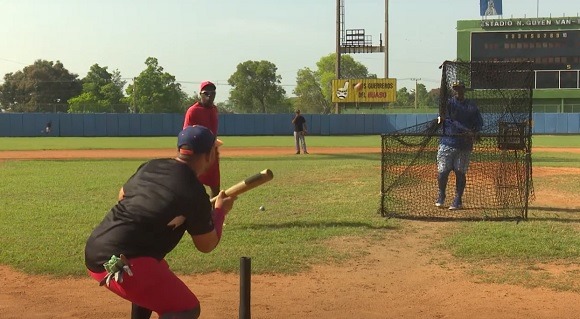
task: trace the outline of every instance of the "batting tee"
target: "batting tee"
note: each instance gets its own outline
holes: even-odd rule
[[[533,64],[529,62],[457,62],[447,61],[442,64],[442,76],[440,89],[439,114],[446,114],[448,101],[453,95],[452,82],[463,81],[467,89],[465,95],[479,107],[484,122],[482,130],[475,142],[467,175],[467,184],[463,197],[463,209],[451,211],[434,206],[438,194],[436,157],[443,124],[436,119],[387,134],[382,134],[381,195],[381,215],[385,217],[452,219],[527,219],[528,202],[533,198],[531,155]],[[455,174],[451,172],[447,188],[448,197],[453,198],[455,191]]]

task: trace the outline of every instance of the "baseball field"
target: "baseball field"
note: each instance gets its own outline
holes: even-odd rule
[[[166,260],[201,300],[202,318],[237,318],[239,298],[239,258],[245,256],[252,257],[252,318],[557,318],[577,318],[580,308],[580,136],[534,136],[533,141],[533,173],[535,200],[531,202],[527,221],[518,222],[432,222],[381,218],[379,213],[381,173],[380,136],[307,137],[310,155],[294,155],[293,137],[222,137],[225,144],[221,150],[222,189],[266,168],[273,170],[273,180],[240,196],[226,220],[222,242],[214,252],[207,254],[197,252],[187,235]],[[119,188],[144,160],[175,155],[175,138],[44,138],[0,138],[0,318],[129,318],[130,305],[89,278],[83,265],[83,249],[86,238],[115,202]]]

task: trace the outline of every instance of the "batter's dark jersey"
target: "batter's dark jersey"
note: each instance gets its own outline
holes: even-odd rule
[[[85,263],[88,269],[94,272],[104,271],[103,263],[107,262],[112,256],[123,254],[128,258],[148,256],[160,260],[176,246],[186,231],[192,235],[196,235],[208,233],[214,229],[213,221],[211,215],[212,207],[204,187],[199,181],[194,173],[188,166],[173,159],[155,159],[141,165],[136,172],[126,183],[123,187],[125,196],[109,212],[88,238],[85,249]],[[175,228],[167,225],[173,221],[184,221]]]

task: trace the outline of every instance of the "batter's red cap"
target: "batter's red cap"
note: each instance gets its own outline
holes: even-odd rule
[[[215,84],[210,81],[203,81],[200,86],[200,92],[204,90],[207,86],[208,88],[209,89],[216,90],[216,88]]]
[[[217,147],[221,146],[223,142],[217,138],[209,129],[204,126],[198,125],[187,126],[179,133],[177,145],[179,152],[183,154],[201,154],[210,152],[214,146]]]

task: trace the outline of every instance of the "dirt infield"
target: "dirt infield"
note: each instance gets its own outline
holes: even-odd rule
[[[98,158],[141,158],[170,157],[175,155],[175,149],[95,149],[93,150],[50,150],[28,151],[0,151],[0,159],[45,159]],[[256,156],[260,155],[271,156],[275,156],[287,154],[294,154],[294,150],[290,148],[286,149],[278,147],[229,147],[225,146],[220,149],[220,154],[225,157],[232,156]],[[341,148],[319,147],[309,147],[310,153],[315,154],[346,154],[369,153],[381,153],[380,147],[347,147]],[[564,152],[580,154],[580,148],[536,148],[535,150],[546,152]]]
[[[454,227],[453,223],[414,221],[403,221],[405,232],[385,231],[386,240],[377,244],[350,238],[335,239],[328,244],[342,250],[362,250],[368,253],[360,258],[341,265],[319,265],[306,272],[293,276],[271,275],[252,275],[252,319],[291,318],[364,318],[368,319],[399,318],[577,318],[580,311],[580,294],[540,288],[525,288],[520,286],[480,283],[466,271],[470,268],[445,252],[431,249],[431,245],[446,231]],[[63,318],[108,319],[129,318],[129,304],[107,291],[89,278],[56,278],[28,275],[6,266],[0,266],[0,318]],[[182,276],[183,280],[198,296],[202,303],[202,318],[238,318],[239,276],[232,274],[212,273],[204,275]],[[66,151],[0,152],[0,159],[128,158],[171,157],[175,150],[91,150],[87,151]],[[233,148],[223,147],[222,156],[240,156],[293,154],[292,149],[268,148]],[[381,153],[379,148],[338,148],[309,148],[311,154]],[[578,265],[538,265],[539,270],[553,275],[566,271],[580,273]],[[561,173],[558,168],[537,169],[533,173],[538,176]],[[580,209],[580,200],[576,198],[557,207]],[[547,196],[539,196],[535,205],[548,207],[552,199]],[[580,169],[564,169],[565,173],[580,174]],[[536,185],[536,192],[544,192],[540,185]],[[560,152],[564,149],[549,149]]]
[[[29,151],[0,151],[0,159],[56,159],[79,158],[143,158],[166,157],[175,156],[175,149],[106,149],[104,150],[51,150]],[[292,148],[285,149],[278,147],[255,147],[251,148],[247,147],[222,147],[220,150],[220,156],[226,157],[233,156],[253,156],[266,155],[275,156],[294,153]],[[339,149],[335,148],[319,147],[309,147],[309,151],[313,154],[361,153],[381,153],[380,148],[356,148],[352,147]]]

